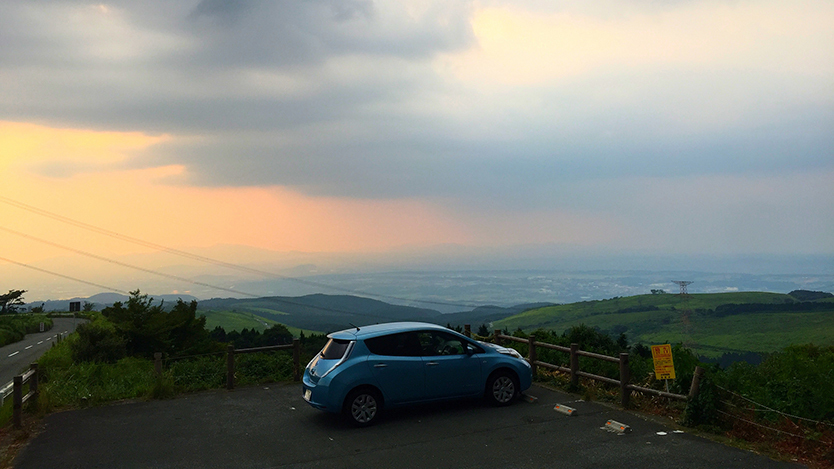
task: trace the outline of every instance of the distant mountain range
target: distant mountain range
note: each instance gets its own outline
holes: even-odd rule
[[[329,332],[345,329],[353,325],[359,326],[390,321],[423,321],[444,325],[448,324],[457,325],[470,324],[474,327],[511,316],[529,309],[552,305],[548,303],[527,304],[510,307],[485,306],[458,313],[442,314],[437,310],[390,304],[377,300],[349,295],[335,295],[314,294],[298,297],[270,297],[251,299],[219,299],[205,300],[198,303],[198,313],[208,315],[221,312],[230,312],[258,316],[297,328],[325,332]]]
[[[94,304],[94,309],[99,310],[116,302],[126,302],[129,297],[118,293],[102,293],[87,297],[79,297],[62,300],[51,300],[28,303],[24,306],[27,308],[37,307],[43,305],[44,311],[69,311],[69,304],[72,302],[79,302],[83,303],[88,302]],[[168,295],[150,295],[154,300],[155,304],[162,300],[167,304],[174,305],[178,299],[188,302],[198,299],[190,295]]]
[[[351,295],[312,294],[298,297],[282,296],[247,299],[214,299],[198,301],[198,313],[207,316],[232,313],[250,317],[260,317],[296,328],[313,331],[328,332],[345,329],[355,325],[359,326],[392,321],[423,321],[443,325],[462,326],[470,323],[473,328],[515,315],[524,311],[553,305],[553,303],[537,303],[523,304],[509,307],[483,306],[467,311],[444,314],[437,310],[390,304],[382,301]],[[28,308],[42,306],[47,311],[69,311],[70,302],[92,303],[97,311],[118,302],[127,302],[128,296],[115,293],[103,293],[84,298],[80,297],[63,300],[55,300],[27,303]],[[168,306],[175,304],[178,299],[188,302],[198,299],[190,295],[149,295],[157,303],[162,300]]]

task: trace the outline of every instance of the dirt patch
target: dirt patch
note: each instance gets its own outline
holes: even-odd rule
[[[41,418],[24,416],[22,429],[15,429],[11,424],[3,428],[0,428],[0,469],[9,469],[13,467],[14,460],[20,452],[28,443],[32,438],[43,431],[43,422]]]

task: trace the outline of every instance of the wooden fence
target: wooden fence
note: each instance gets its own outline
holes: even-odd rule
[[[38,376],[37,363],[32,363],[29,370],[20,375],[14,376],[12,381],[0,389],[0,405],[3,405],[7,397],[11,394],[13,402],[13,426],[18,429],[22,427],[22,412],[23,404],[32,398],[36,403],[38,395]],[[25,384],[29,385],[28,391],[24,396],[23,391]]]
[[[531,364],[533,376],[536,376],[538,367],[569,373],[571,378],[571,384],[576,386],[580,377],[596,380],[620,387],[622,407],[628,407],[632,390],[674,399],[683,400],[691,399],[697,396],[701,377],[705,370],[699,366],[695,367],[693,378],[688,396],[652,389],[630,384],[629,353],[620,353],[619,357],[614,357],[581,350],[578,343],[572,343],[570,347],[566,347],[542,342],[537,342],[534,335],[530,335],[527,339],[502,334],[500,330],[496,329],[492,337],[494,342],[499,345],[504,341],[510,341],[528,344],[528,354],[527,361]],[[619,380],[584,372],[579,369],[579,356],[582,356],[619,364]],[[570,354],[569,367],[561,366],[537,360],[537,351],[538,347],[564,352]],[[470,325],[465,325],[465,335],[471,337]]]
[[[226,388],[230,390],[234,389],[235,383],[235,354],[253,353],[280,350],[293,350],[293,378],[295,382],[300,381],[301,376],[300,359],[300,339],[294,338],[292,344],[251,348],[241,349],[235,349],[233,345],[228,345],[227,350]],[[155,362],[155,371],[157,375],[161,375],[162,371],[162,353],[158,352],[154,354]]]

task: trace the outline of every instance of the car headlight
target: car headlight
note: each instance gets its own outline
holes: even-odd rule
[[[500,353],[512,356],[519,359],[523,359],[523,358],[519,352],[514,349],[510,348],[506,348],[506,349],[500,351]]]

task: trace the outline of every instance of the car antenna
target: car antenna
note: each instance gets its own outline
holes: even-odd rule
[[[355,328],[356,328],[357,332],[361,329],[357,326],[349,322],[348,324]]]

